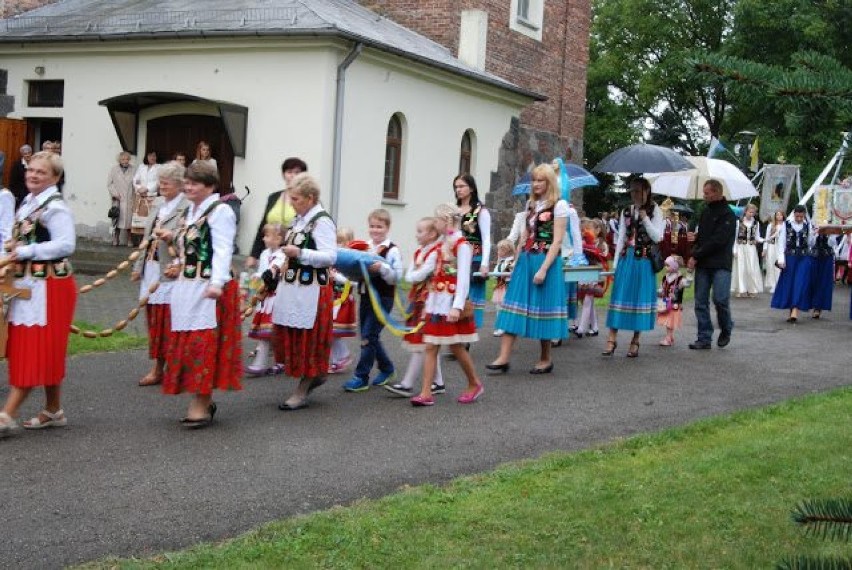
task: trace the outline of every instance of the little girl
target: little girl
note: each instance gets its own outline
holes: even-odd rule
[[[438,253],[442,243],[435,222],[435,218],[423,218],[416,224],[416,241],[420,247],[415,251],[413,259],[406,272],[405,279],[411,286],[408,297],[412,312],[405,322],[408,327],[423,326],[423,313],[429,290],[429,279],[436,268]],[[418,331],[404,335],[402,344],[411,354],[406,374],[400,383],[386,384],[384,388],[395,395],[409,397],[414,395],[413,389],[415,381],[422,373],[426,346],[423,342],[422,332]],[[435,371],[435,377],[431,388],[432,393],[444,393],[445,389],[439,359]]]
[[[493,271],[495,273],[511,273],[514,267],[515,249],[512,241],[505,239],[497,243],[497,249],[498,259]],[[511,276],[498,276],[496,281],[491,300],[498,310],[502,305],[503,301]],[[493,335],[498,337],[502,335],[504,331],[500,329],[495,329]]]
[[[578,338],[584,336],[595,336],[599,335],[597,318],[594,305],[596,298],[603,298],[608,284],[608,278],[590,283],[581,283],[578,292],[578,300],[582,300],[582,307],[577,329],[574,333]],[[583,251],[590,264],[601,265],[604,271],[608,270],[609,247],[605,235],[605,226],[601,219],[588,220],[583,232]]]
[[[333,374],[345,371],[351,362],[351,355],[348,345],[344,339],[356,336],[356,308],[353,283],[340,272],[332,268],[331,273],[333,281],[334,300],[333,315],[333,337],[330,354],[328,373]],[[354,240],[354,231],[346,226],[337,229],[336,235],[338,247],[347,247],[350,242]]]
[[[252,363],[246,368],[247,375],[251,377],[274,374],[280,374],[284,368],[278,364],[268,367],[267,363],[270,352],[270,346],[269,342],[272,337],[272,314],[275,298],[275,292],[267,292],[265,297],[258,304],[248,336],[259,341],[258,342]],[[253,278],[257,280],[270,267],[270,263],[274,260],[283,260],[283,254],[280,250],[283,239],[283,228],[277,224],[266,224],[263,228],[263,241],[265,248],[260,255],[256,272]]]
[[[666,328],[666,336],[659,342],[660,346],[672,346],[674,342],[674,331],[680,328],[682,323],[682,312],[683,290],[691,284],[692,278],[683,276],[679,272],[683,259],[679,256],[673,255],[666,258],[665,263],[665,274],[659,292],[657,323]]]
[[[443,238],[437,253],[435,269],[430,279],[429,290],[424,309],[423,341],[426,346],[425,351],[421,392],[409,400],[413,406],[434,406],[431,386],[435,376],[440,347],[448,344],[466,376],[468,387],[456,400],[462,404],[473,404],[485,391],[478,377],[470,355],[465,348],[464,344],[478,341],[472,306],[467,300],[472,254],[472,247],[464,238],[458,228],[462,212],[453,204],[438,205],[435,211],[435,225],[438,232]]]

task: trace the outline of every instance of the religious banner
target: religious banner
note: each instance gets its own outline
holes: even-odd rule
[[[772,218],[775,211],[780,210],[786,213],[790,197],[798,176],[799,166],[795,165],[769,164],[764,166],[764,173],[761,188],[761,203],[759,216],[764,222]]]

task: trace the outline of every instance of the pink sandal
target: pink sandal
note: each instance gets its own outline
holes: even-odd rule
[[[674,340],[669,338],[665,338],[659,342],[659,346],[669,347],[673,345],[674,341]]]

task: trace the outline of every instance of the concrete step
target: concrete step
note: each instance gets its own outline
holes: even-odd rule
[[[108,242],[87,238],[78,238],[75,253],[70,259],[75,272],[90,275],[102,275],[114,268],[131,254],[136,249],[125,246],[114,247]],[[234,268],[239,271],[244,265],[245,256],[235,255],[232,262]]]

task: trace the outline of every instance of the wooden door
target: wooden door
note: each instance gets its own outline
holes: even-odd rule
[[[147,148],[139,154],[152,150],[156,151],[160,162],[170,161],[176,152],[183,152],[187,157],[187,166],[195,157],[195,149],[198,142],[203,139],[210,144],[212,155],[216,160],[219,172],[221,193],[225,194],[230,191],[233,175],[233,152],[220,118],[206,115],[173,115],[147,121]]]
[[[8,187],[11,168],[13,162],[20,159],[19,148],[27,143],[27,123],[25,120],[6,118],[0,118],[0,148],[6,155],[0,186]]]

